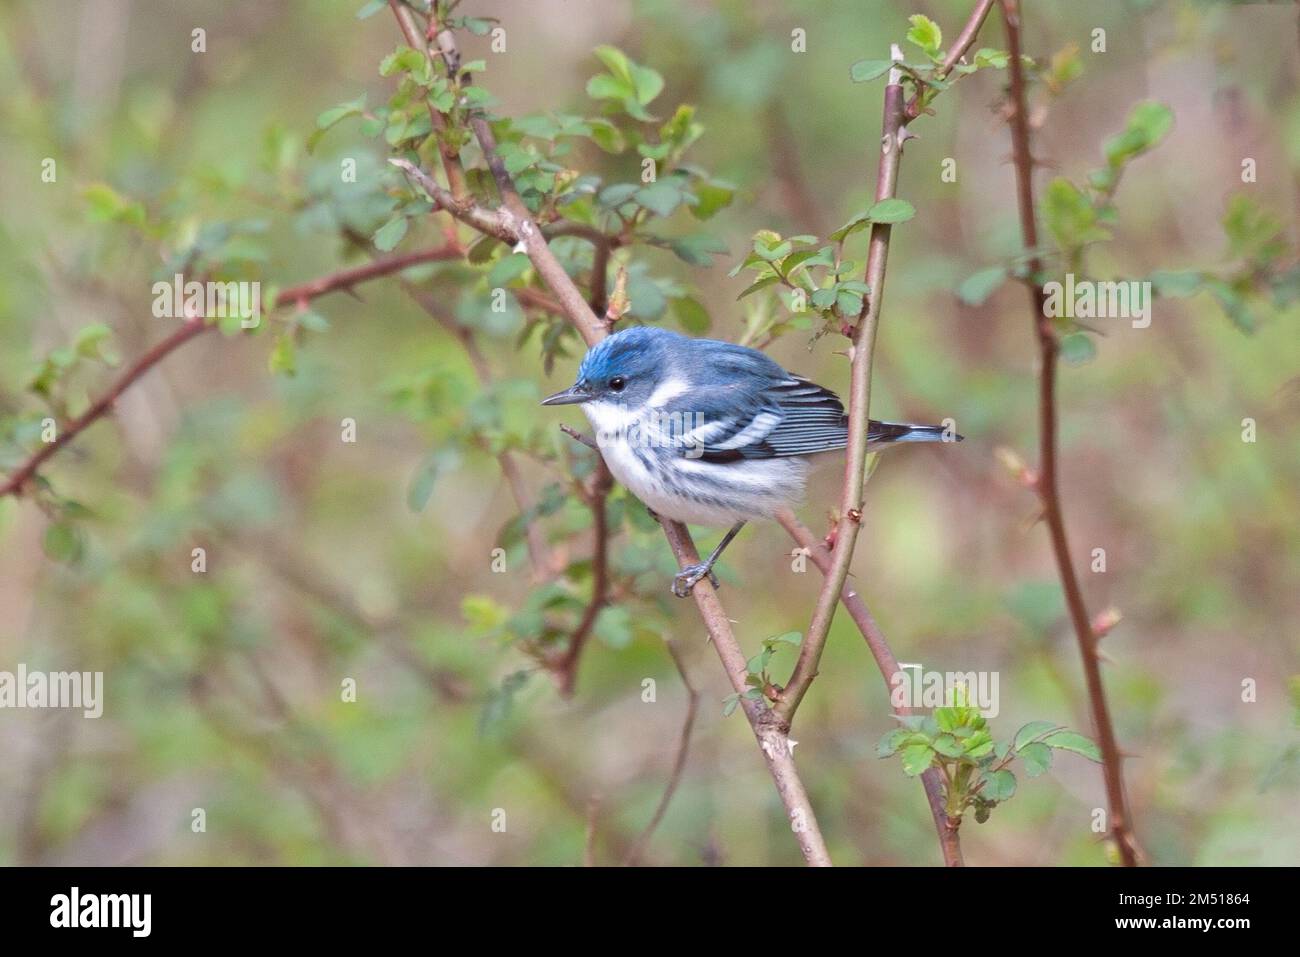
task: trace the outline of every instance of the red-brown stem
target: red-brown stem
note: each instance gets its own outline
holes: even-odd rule
[[[446,118],[430,103],[428,111],[450,191],[455,198],[462,199],[469,195],[462,164],[458,153],[445,136]],[[410,9],[399,0],[389,0],[389,5],[409,46],[423,53],[432,63],[432,57],[427,40],[423,37]]]
[[[1030,257],[1028,287],[1033,315],[1033,326],[1040,350],[1039,412],[1040,468],[1037,485],[1066,602],[1081,655],[1094,728],[1103,757],[1103,769],[1110,812],[1110,830],[1124,866],[1137,866],[1137,851],[1126,806],[1121,756],[1110,716],[1101,674],[1096,638],[1071,559],[1059,491],[1055,387],[1059,344],[1046,310],[1046,295],[1041,284],[1042,264],[1036,255]],[[1010,123],[1022,238],[1026,250],[1037,250],[1038,241],[1033,192],[1033,169],[1025,84],[1021,62],[1021,24],[1017,0],[1001,0],[1010,56]]]

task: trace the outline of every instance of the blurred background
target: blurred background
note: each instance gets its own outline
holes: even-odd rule
[[[571,383],[581,344],[519,309],[489,313],[486,269],[445,263],[404,274],[451,324],[435,322],[393,277],[314,301],[286,346],[282,315],[256,334],[208,334],[172,354],[41,472],[49,488],[0,501],[0,667],[104,672],[104,717],[59,710],[0,710],[0,861],[9,864],[568,864],[620,862],[650,820],[669,780],[689,697],[664,643],[677,646],[700,700],[682,780],[641,859],[654,864],[794,865],[801,858],[743,716],[722,714],[729,687],[693,604],[668,595],[673,563],[661,533],[619,489],[609,501],[614,602],[600,614],[568,698],[538,661],[564,645],[591,592],[591,513],[567,484],[591,462],[555,425],[586,425],[574,410],[538,410],[536,400]],[[1102,279],[1196,269],[1223,285],[1155,302],[1150,328],[1099,319],[1060,373],[1062,486],[1072,548],[1090,610],[1123,614],[1102,648],[1138,841],[1151,864],[1294,864],[1300,857],[1297,621],[1300,617],[1300,388],[1294,255],[1300,207],[1300,14],[1293,3],[1057,2],[1027,4],[1024,51],[1041,62],[1033,99],[1039,191],[1056,175],[1082,184],[1138,101],[1159,100],[1175,114],[1168,138],[1124,173],[1109,241],[1090,250],[1088,269]],[[41,418],[77,414],[176,321],[151,315],[152,282],[186,266],[286,287],[368,259],[358,244],[390,219],[400,181],[379,178],[389,146],[346,122],[309,142],[322,112],[366,94],[371,107],[388,102],[397,82],[377,69],[402,38],[387,7],[358,20],[359,1],[10,0],[0,14],[0,473],[39,447]],[[898,186],[918,215],[894,231],[873,391],[873,416],[925,422],[954,418],[965,443],[893,451],[873,474],[853,576],[902,662],[1000,674],[999,738],[1038,718],[1091,732],[1077,653],[1036,502],[1013,462],[1037,463],[1036,354],[1027,295],[1017,284],[967,282],[1021,252],[1001,70],[964,76],[913,129]],[[500,18],[507,50],[495,53],[480,22],[460,38],[497,115],[601,114],[583,88],[603,68],[592,49],[615,45],[666,79],[654,115],[691,102],[705,131],[687,157],[735,194],[704,226],[727,251],[702,268],[653,245],[622,250],[635,319],[739,341],[785,308],[776,297],[736,298],[751,278],[730,275],[759,229],[826,236],[872,201],[882,84],[850,82],[852,62],[885,57],[919,11],[955,37],[970,2],[685,2],[681,0],[467,0],[457,14]],[[843,612],[794,729],[798,762],[837,864],[937,865],[941,859],[921,787],[874,751],[891,721],[886,686]],[[961,827],[968,864],[1097,865],[1108,858],[1089,824],[1106,799],[1099,766],[1067,753],[983,823]],[[725,555],[722,597],[748,655],[767,637],[806,628],[821,576],[793,571],[788,537],[770,525],[751,527]],[[844,393],[843,339],[793,327],[768,350],[787,367]],[[555,573],[535,576],[497,455],[511,448]],[[564,161],[611,182],[636,180],[641,157],[585,147]],[[800,516],[820,535],[839,496],[836,467],[816,478]],[[436,245],[442,225],[414,219],[397,253]],[[484,386],[454,330],[470,330],[493,379]],[[668,237],[699,230],[683,210],[658,227]],[[976,46],[1007,47],[996,12]],[[357,160],[358,183],[338,182],[344,158]]]

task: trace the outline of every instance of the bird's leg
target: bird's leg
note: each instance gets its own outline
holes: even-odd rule
[[[717,588],[718,581],[712,570],[714,565],[724,550],[745,525],[746,521],[740,521],[729,530],[704,562],[687,566],[673,578],[672,593],[680,598],[688,597],[696,583],[707,575],[711,583]]]

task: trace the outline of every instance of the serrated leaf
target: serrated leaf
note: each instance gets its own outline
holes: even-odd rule
[[[934,758],[934,749],[927,744],[912,744],[902,749],[902,761],[904,773],[911,778],[920,775],[930,767]]]
[[[392,251],[407,233],[409,223],[407,218],[400,215],[391,219],[377,230],[372,238],[376,248],[382,251]]]
[[[875,223],[892,224],[905,222],[913,218],[916,212],[914,206],[908,201],[897,198],[889,198],[874,204],[867,212],[867,217]]]
[[[1037,777],[1050,769],[1052,761],[1052,749],[1043,742],[1033,742],[1018,750],[1017,755],[1024,763],[1026,772],[1029,777]]]
[[[1038,720],[1027,723],[1018,730],[1013,740],[1013,747],[1017,750],[1034,739],[1059,726],[1054,722]]]
[[[1097,763],[1101,763],[1102,755],[1096,743],[1086,736],[1070,730],[1062,730],[1049,735],[1043,739],[1043,743],[1054,749],[1064,750],[1079,754]]]
[[[1016,790],[1016,778],[1010,770],[1002,769],[988,774],[985,778],[985,784],[981,792],[981,796],[990,801],[1003,802],[1011,798]]]
[[[684,200],[684,196],[680,188],[673,183],[666,181],[660,181],[638,189],[633,197],[638,204],[659,216],[664,217],[671,215]]]
[[[1004,284],[1007,278],[1007,271],[1004,267],[998,266],[984,269],[972,274],[959,285],[957,292],[959,299],[968,305],[977,306],[983,304],[989,296]]]
[[[752,283],[741,292],[737,297],[738,300],[769,287],[780,282],[780,277],[773,274],[762,277]]]
[[[851,68],[850,75],[853,82],[868,82],[886,74],[894,65],[894,60],[864,59],[854,63]]]
[[[882,736],[877,745],[876,750],[877,757],[886,758],[895,754],[911,734],[907,729],[899,728],[887,732]]]
[[[680,326],[686,331],[694,335],[700,335],[708,331],[711,323],[710,317],[704,306],[695,297],[677,297],[672,300],[673,314]]]
[[[942,33],[938,25],[929,18],[922,14],[914,14],[908,18],[911,26],[906,35],[907,40],[917,46],[930,57],[938,54],[942,43]]]
[[[1096,346],[1091,336],[1082,332],[1074,332],[1061,337],[1059,347],[1061,360],[1070,365],[1082,365],[1093,360],[1097,354]]]

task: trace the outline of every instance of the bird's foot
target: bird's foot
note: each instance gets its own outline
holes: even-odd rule
[[[719,586],[719,582],[710,565],[706,563],[698,563],[686,567],[674,577],[671,589],[673,594],[679,598],[685,598],[690,595],[695,585],[706,576],[715,588]]]

